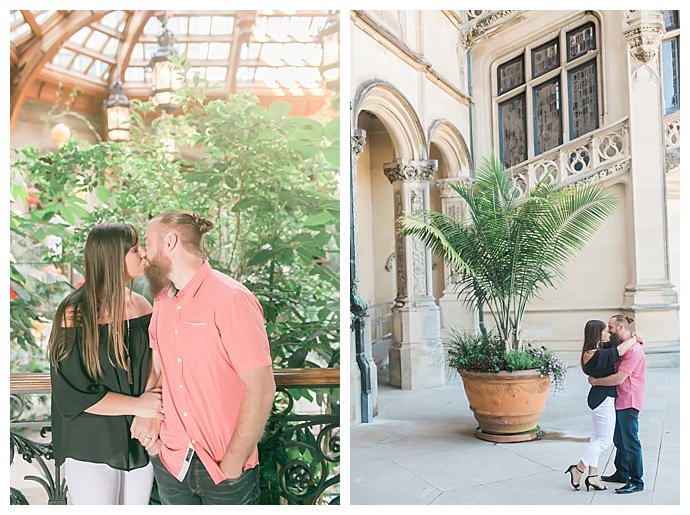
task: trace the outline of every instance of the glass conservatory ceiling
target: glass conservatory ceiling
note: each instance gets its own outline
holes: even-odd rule
[[[321,72],[322,51],[318,36],[329,15],[328,11],[107,11],[103,16],[80,27],[66,26],[71,35],[55,49],[54,54],[41,70],[37,78],[69,84],[73,82],[83,85],[85,81],[100,89],[107,95],[107,87],[119,73],[128,95],[145,96],[150,89],[151,76],[150,59],[158,45],[157,38],[162,29],[161,19],[167,19],[167,27],[173,32],[177,54],[186,56],[190,66],[190,77],[196,73],[210,82],[210,88],[230,92],[248,90],[273,96],[323,96],[326,90]],[[11,11],[11,54],[14,59],[31,43],[32,38],[43,38],[74,11]]]

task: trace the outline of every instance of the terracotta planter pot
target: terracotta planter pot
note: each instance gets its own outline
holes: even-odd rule
[[[537,423],[545,407],[545,402],[549,391],[550,377],[540,375],[539,370],[526,370],[513,372],[485,373],[460,370],[459,372],[463,380],[464,388],[472,410],[479,426],[476,436],[482,439],[497,442],[512,442],[532,440],[541,436]]]

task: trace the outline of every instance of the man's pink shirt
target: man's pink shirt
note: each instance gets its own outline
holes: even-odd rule
[[[616,410],[632,408],[642,411],[644,395],[645,375],[645,354],[640,343],[635,343],[624,355],[618,365],[618,370],[628,373],[628,377],[623,382],[617,386],[617,396],[615,402],[615,406]]]
[[[244,384],[239,375],[243,371],[272,365],[269,346],[264,324],[262,307],[253,294],[239,282],[213,269],[205,262],[185,287],[174,296],[165,291],[155,299],[154,310],[149,330],[151,347],[160,359],[163,375],[163,402],[165,418],[161,425],[160,435],[163,445],[159,454],[161,461],[171,474],[181,481],[186,473],[192,449],[198,455],[216,485],[227,478],[218,464],[222,459],[235,430],[244,393]],[[255,447],[245,464],[245,470],[258,465],[258,451]]]

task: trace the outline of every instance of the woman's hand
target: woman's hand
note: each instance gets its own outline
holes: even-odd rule
[[[154,441],[152,440],[150,444],[145,447],[147,451],[150,456],[154,456],[158,455],[162,446],[162,442],[159,438]]]
[[[636,338],[637,342],[643,345],[645,342],[645,340],[643,336],[639,334],[635,333],[632,333],[632,335]]]
[[[163,412],[161,389],[154,389],[145,392],[136,398],[136,406],[133,414],[136,416],[146,418],[152,418],[162,420],[165,418]]]
[[[130,429],[131,437],[138,440],[145,447],[147,451],[158,439],[160,428],[160,420],[155,418],[146,418],[135,416]]]

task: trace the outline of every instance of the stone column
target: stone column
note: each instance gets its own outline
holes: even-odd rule
[[[390,368],[390,385],[405,389],[414,389],[440,385],[445,382],[446,372],[440,334],[440,311],[433,298],[431,267],[431,254],[422,241],[416,238],[402,236],[396,228],[396,270],[397,294],[392,312],[392,342],[389,350]],[[437,161],[425,160],[403,162],[400,158],[393,163],[384,164],[384,173],[394,187],[394,214],[396,221],[404,214],[419,210],[429,210],[429,183],[438,166]]]
[[[357,161],[364,148],[366,140],[366,131],[357,129],[351,139],[351,183],[350,188],[351,198],[350,213],[351,217],[350,228],[350,281],[351,339],[350,369],[351,401],[351,421],[372,422],[377,411],[376,407],[377,393],[377,369],[373,358],[370,317],[367,310],[368,306],[359,296],[358,291],[356,231],[357,223],[356,210]]]
[[[630,208],[629,245],[625,251],[628,257],[630,274],[624,297],[624,309],[632,312],[636,322],[634,328],[650,341],[660,344],[679,342],[678,296],[669,278],[668,238],[665,174],[665,150],[664,137],[662,83],[659,73],[660,45],[664,29],[661,11],[644,11],[626,11],[623,24],[623,30],[629,49],[628,61],[631,163],[631,179],[626,200]]]
[[[443,333],[452,329],[470,331],[478,330],[478,322],[476,314],[473,309],[466,304],[464,293],[460,298],[455,288],[456,282],[453,269],[446,263],[444,269],[444,275],[445,285],[442,297],[439,302],[443,322],[442,327]],[[451,186],[451,184],[458,184],[471,181],[466,177],[457,177],[459,178],[441,179],[437,180],[437,186],[440,192],[442,211],[446,216],[460,220],[466,219],[467,215],[465,202]]]

